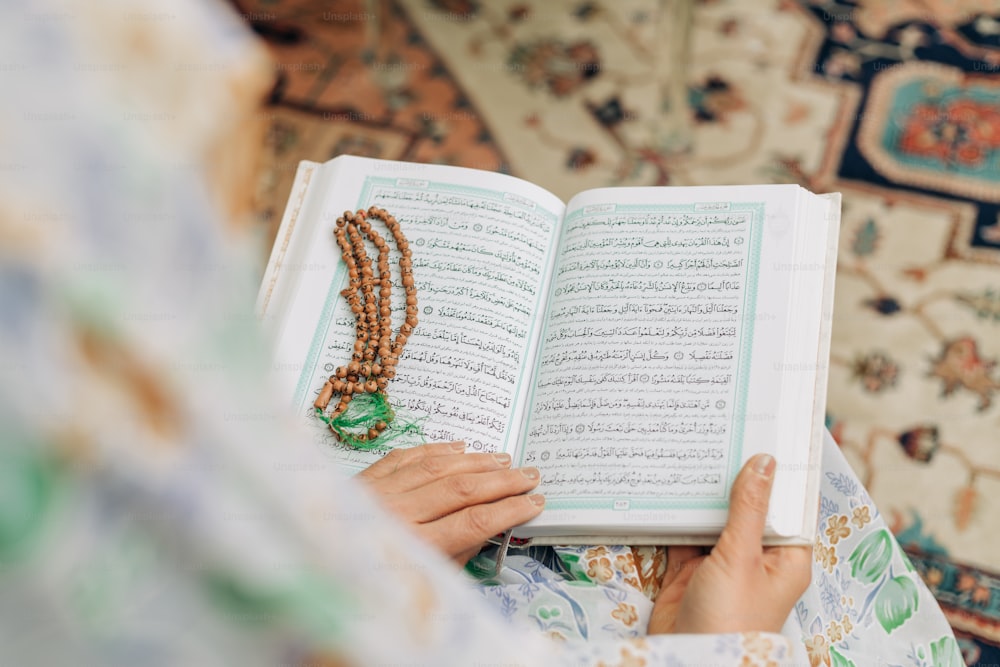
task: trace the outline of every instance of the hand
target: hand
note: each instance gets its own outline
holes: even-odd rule
[[[466,454],[464,442],[428,444],[412,448],[395,450],[356,476],[373,490],[388,511],[412,526],[422,537],[462,565],[476,554],[487,539],[536,517],[543,510],[544,498],[541,494],[523,495],[539,484],[539,473],[536,468],[510,469],[511,459],[508,454]]]
[[[727,523],[716,545],[707,556],[699,547],[681,546],[668,548],[668,566],[661,590],[655,601],[647,633],[715,633],[760,631],[779,632],[798,598],[803,594],[811,579],[811,546],[762,547],[762,539],[775,466],[775,460],[767,455],[757,455],[748,461],[734,482]]]

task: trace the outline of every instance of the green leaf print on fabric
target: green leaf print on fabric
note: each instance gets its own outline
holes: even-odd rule
[[[536,613],[543,620],[548,620],[553,619],[561,615],[561,610],[557,607],[539,607]]]
[[[873,583],[881,577],[889,566],[893,550],[892,538],[886,529],[882,529],[865,537],[855,548],[849,557],[852,577],[867,585]]]
[[[490,586],[499,585],[500,581],[496,577],[496,561],[480,553],[468,561],[464,568],[465,572],[484,586]]]
[[[211,597],[241,622],[254,625],[274,620],[274,617],[281,613],[287,600],[287,594],[283,591],[259,589],[240,581],[227,573],[220,572],[207,575],[205,582]]]
[[[51,502],[55,484],[53,468],[37,458],[34,447],[25,443],[21,451],[8,450],[0,453],[0,561],[9,562],[26,551],[32,538],[38,533],[43,523],[44,516]]]
[[[342,636],[351,616],[357,616],[359,605],[351,603],[345,595],[331,587],[328,582],[304,572],[293,581],[272,586],[262,586],[246,582],[229,572],[216,571],[207,575],[204,581],[211,598],[225,609],[228,617],[248,625],[281,625],[283,619],[293,621],[296,625],[313,633],[316,638],[327,640]]]
[[[906,553],[900,548],[900,555],[903,562],[908,572],[915,572],[915,569],[910,559]]]
[[[913,615],[918,605],[918,590],[916,585],[908,576],[902,575],[889,580],[880,591],[875,601],[875,614],[879,622],[887,633],[891,633]]]
[[[932,663],[933,667],[965,667],[965,662],[956,641],[953,637],[945,636],[930,644]]]
[[[568,572],[575,581],[589,584],[593,583],[583,567],[580,563],[580,557],[576,554],[559,553],[559,557],[565,566]]]
[[[855,663],[838,652],[835,647],[831,646],[829,650],[831,659],[831,667],[856,667]]]

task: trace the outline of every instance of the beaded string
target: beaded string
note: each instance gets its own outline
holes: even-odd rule
[[[412,253],[396,219],[383,209],[372,206],[368,210],[346,211],[337,219],[334,234],[348,269],[349,286],[341,292],[355,317],[355,339],[351,361],[337,368],[324,385],[314,404],[316,415],[326,423],[339,441],[358,449],[372,449],[380,446],[376,441],[394,419],[395,414],[387,399],[386,392],[389,382],[395,375],[397,364],[409,337],[417,325],[417,305],[416,290],[412,272]],[[381,220],[393,238],[401,255],[399,262],[401,280],[405,293],[405,319],[393,341],[391,299],[392,287],[388,245],[371,224],[372,218]],[[368,396],[369,407],[362,416],[348,417],[347,409],[353,398],[359,396]],[[377,250],[377,277],[365,247],[366,237]],[[336,393],[340,398],[329,417],[324,413]]]

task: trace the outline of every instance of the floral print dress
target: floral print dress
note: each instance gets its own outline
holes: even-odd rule
[[[768,665],[772,663],[835,667],[885,665],[912,667],[958,667],[964,664],[956,642],[936,602],[893,537],[877,509],[829,435],[825,442],[818,532],[814,548],[812,583],[795,607],[782,633],[790,641],[787,646],[762,633],[720,639],[708,648],[720,664]],[[496,548],[482,552],[467,568],[479,583],[481,594],[511,620],[539,631],[556,641],[572,644],[593,641],[597,636],[617,639],[642,638],[668,562],[664,548],[597,545],[573,547],[529,547],[522,553],[512,549],[499,576],[492,576]],[[683,657],[674,653],[667,664],[685,664]]]

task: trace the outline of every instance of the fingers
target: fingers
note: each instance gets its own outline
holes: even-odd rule
[[[486,540],[512,527],[523,523],[540,514],[544,506],[544,497],[538,494],[509,497],[494,502],[472,506],[444,517],[440,520],[425,524],[419,527],[420,532],[447,553],[472,556]]]
[[[673,633],[685,594],[691,579],[702,562],[707,558],[702,547],[680,545],[667,547],[667,569],[654,605],[647,628],[648,634]]]
[[[465,564],[488,538],[536,517],[542,510],[544,499],[540,494],[524,496],[539,484],[540,478],[537,468],[510,470],[511,458],[509,454],[465,454],[463,442],[431,444],[393,451],[358,475],[376,494],[385,508],[403,520],[452,558]]]
[[[734,482],[730,497],[729,516],[716,548],[726,560],[755,556],[759,558],[762,553],[762,542],[775,466],[774,458],[766,454],[758,454],[750,459],[741,471]]]
[[[450,454],[425,456],[399,468],[395,473],[369,481],[385,493],[404,493],[445,478],[463,474],[495,471],[510,468],[511,456],[505,453],[491,454],[476,454]]]
[[[668,556],[667,569],[656,601],[656,605],[679,605],[689,582],[697,569],[708,557],[701,547],[689,546],[672,546],[668,548]]]
[[[461,453],[465,451],[465,442],[455,442],[426,444],[410,448],[394,449],[381,459],[357,475],[357,477],[370,481],[388,476],[405,466],[427,457]]]
[[[784,546],[782,547],[770,547],[764,550],[764,563],[767,570],[772,576],[772,580],[787,586],[789,593],[793,599],[798,599],[806,590],[811,580],[812,574],[812,546]]]
[[[537,486],[539,482],[539,471],[534,468],[450,475],[405,493],[394,495],[390,501],[397,511],[419,522],[428,522],[475,505],[494,502],[506,497],[523,494]]]
[[[667,547],[667,568],[662,583],[663,588],[669,587],[675,581],[682,577],[689,577],[698,563],[694,561],[705,554],[701,546],[677,545]]]

